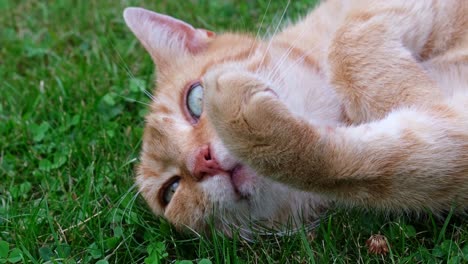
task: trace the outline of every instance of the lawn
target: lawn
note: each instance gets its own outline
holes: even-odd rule
[[[235,237],[229,238],[216,234],[206,237],[177,233],[165,220],[154,217],[136,192],[133,184],[134,168],[137,163],[145,112],[149,99],[143,91],[152,89],[154,77],[152,61],[124,24],[121,13],[126,6],[141,6],[178,17],[195,25],[219,32],[227,30],[272,33],[287,5],[286,16],[293,19],[305,14],[313,4],[306,1],[294,1],[288,5],[286,1],[174,1],[92,0],[86,1],[0,0],[0,263],[279,263],[364,263],[385,262],[408,263],[468,263],[468,226],[463,216],[455,216],[449,213],[442,219],[428,215],[415,217],[386,215],[357,210],[333,209],[325,216],[314,234],[304,231],[288,236],[258,237],[255,242],[248,242]],[[365,244],[370,235],[379,233],[386,235],[391,250],[386,256],[369,254]]]

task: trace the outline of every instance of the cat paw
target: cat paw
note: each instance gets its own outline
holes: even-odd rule
[[[285,112],[283,104],[279,101],[276,93],[264,83],[248,73],[231,72],[219,70],[209,74],[204,80],[205,90],[206,110],[209,118],[224,143],[228,146],[232,146],[239,150],[246,151],[249,147],[253,146],[261,141],[267,140],[272,130],[274,123],[278,116]]]
[[[247,165],[258,174],[283,183],[290,183],[291,173],[290,164],[300,156],[300,149],[304,147],[304,142],[313,142],[313,130],[304,122],[293,115],[269,86],[248,73],[217,71],[216,74],[210,73],[202,82],[205,88],[205,110],[209,123],[213,126],[224,145],[240,162]],[[308,136],[309,140],[305,140]]]

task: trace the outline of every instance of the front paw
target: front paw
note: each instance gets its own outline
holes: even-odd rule
[[[230,152],[239,159],[242,163],[247,165],[257,173],[278,181],[291,184],[291,179],[300,175],[304,175],[304,171],[297,167],[291,165],[307,156],[306,151],[310,152],[313,142],[317,141],[316,132],[307,122],[296,118],[279,99],[276,93],[266,84],[248,73],[231,72],[219,70],[207,75],[202,82],[205,89],[205,112],[221,140]],[[310,160],[303,160],[304,163]]]
[[[263,141],[267,140],[273,124],[281,112],[284,112],[283,106],[274,91],[264,83],[257,79],[252,74],[245,72],[235,72],[224,70],[218,70],[208,74],[203,81],[205,88],[205,104],[208,117],[223,142],[233,151],[239,156],[243,156],[251,148]]]

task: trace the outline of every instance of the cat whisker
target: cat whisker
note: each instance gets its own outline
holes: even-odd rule
[[[213,214],[214,220],[213,222],[215,229],[218,229],[217,225],[220,224],[219,230],[227,234],[229,231],[229,227],[230,223],[225,219],[226,215],[227,215],[225,210],[223,207],[223,210],[213,210]]]
[[[276,35],[277,31],[278,31],[283,20],[288,9],[290,5],[291,0],[288,0],[288,1],[277,25],[273,34],[274,35]],[[271,47],[271,46],[273,39],[274,38],[270,38],[270,40],[264,53],[262,57],[260,65],[261,64],[263,64],[266,57]]]
[[[258,28],[255,38],[255,40],[252,44],[249,51],[248,59],[250,60],[252,53],[256,43],[259,39],[260,32],[263,26],[264,20],[269,9],[270,8],[271,0],[269,0],[268,4],[264,13],[262,17],[262,19],[259,27]]]
[[[120,220],[119,226],[123,227],[123,220],[126,214],[127,214],[127,209],[129,213],[133,208],[133,206],[136,200],[140,194],[140,190],[138,190],[133,196],[130,200],[128,204],[126,206],[123,211],[122,216]],[[123,202],[124,198],[138,185],[134,184],[121,199],[119,203],[119,205]],[[130,249],[130,245],[127,243],[127,239],[123,239],[123,241],[119,244],[119,248],[122,245],[126,245],[124,246],[128,249]],[[115,218],[115,214],[114,212],[113,221]]]
[[[280,58],[277,63],[271,71],[267,79],[273,78],[276,75],[274,74],[279,74],[279,71],[281,67],[287,60],[292,51],[293,51],[296,44],[303,39],[304,36],[306,36],[305,31],[306,28],[304,27],[301,31],[299,35],[290,45],[290,46],[284,53]]]
[[[121,65],[127,73],[131,78],[135,79],[135,77],[130,70],[127,64],[124,60],[120,53],[112,42],[110,42],[110,44],[112,48],[116,53],[119,59],[123,65]]]
[[[290,71],[302,61],[314,51],[311,49],[305,53],[290,64],[288,68],[286,68],[283,72],[285,75],[289,73],[289,71]]]
[[[119,199],[117,203],[116,203],[114,207],[116,210],[114,210],[114,212],[112,216],[112,222],[116,224],[118,224],[118,226],[123,226],[123,217],[125,216],[126,208],[129,206],[127,205],[122,214],[120,217],[120,223],[116,222],[116,215],[118,210],[117,210],[125,199],[136,187],[137,189],[137,185],[135,182]],[[131,200],[137,199],[136,198],[140,193],[140,191],[137,191],[133,197],[132,196]],[[127,243],[125,238],[122,242],[123,243],[128,247]]]
[[[234,230],[239,231],[239,234],[241,238],[249,242],[253,242],[253,240],[249,237],[246,235],[250,235],[252,234],[252,230],[242,227],[242,225],[237,224],[234,222],[227,222],[226,219],[222,218],[220,219],[226,231],[229,230]]]
[[[120,53],[112,42],[110,42],[110,44],[112,47],[112,48],[116,53],[118,57],[122,64],[121,67],[125,70],[127,74],[130,78],[135,80],[137,79],[131,71],[127,64]]]
[[[120,65],[131,79],[135,80],[137,79],[128,66],[128,65],[123,58],[121,54],[117,49],[113,43],[112,42],[110,43],[113,49],[116,53],[121,63]],[[167,76],[162,72],[158,72],[157,74],[156,83],[160,83],[163,80],[172,84],[173,85],[175,85],[172,79]],[[139,88],[147,95],[153,102],[157,102],[157,98],[156,97],[152,95],[153,94],[144,88],[140,87]],[[129,98],[125,98],[127,99],[135,102],[142,103],[142,104],[148,106],[152,106],[149,104]]]
[[[134,183],[119,199],[117,203],[115,204],[114,208],[119,208],[119,207],[124,200],[134,189],[138,187],[137,183]],[[116,216],[117,210],[114,210],[114,213],[112,217],[113,223]],[[140,192],[141,191],[137,191],[137,196]]]
[[[133,206],[140,193],[140,191],[137,191],[133,197],[131,198],[129,202],[126,206],[123,211],[122,216],[120,220],[120,226],[123,226],[123,220],[127,213],[127,209],[129,213],[133,208]],[[126,242],[126,240],[123,241],[126,247],[128,248],[129,246]],[[123,202],[123,199],[122,200]]]
[[[271,235],[275,233],[271,232],[272,228],[270,228],[265,225],[264,225],[259,221],[255,221],[248,215],[244,212],[240,214],[236,214],[238,220],[241,224],[240,226],[235,224],[234,223],[234,227],[235,227],[241,231],[242,231],[240,234],[243,239],[249,242],[254,242],[253,238],[255,234],[258,235]],[[242,226],[248,226],[248,228],[244,227]]]
[[[115,205],[117,206],[121,205],[120,204],[127,195],[131,193],[134,189],[138,187],[138,185],[139,184],[135,183],[133,184],[132,184],[128,190],[123,194],[122,195],[119,199],[118,203]]]
[[[155,98],[150,92],[145,89],[143,91],[153,102],[157,102],[156,96]]]
[[[134,102],[139,103],[146,106],[151,107],[151,104],[146,103],[135,99],[120,95],[118,95],[118,96],[127,100],[131,102]]]
[[[131,71],[127,64],[123,58],[120,53],[117,49],[113,44],[112,42],[110,43],[113,49],[116,53],[118,57],[122,64],[121,63],[121,67],[125,70],[127,74],[131,79],[135,80],[137,79]],[[143,87],[138,87],[154,102],[156,102],[156,98],[148,91]],[[141,103],[147,106],[151,106],[150,105],[130,98],[125,98],[132,101]]]
[[[140,193],[138,190],[138,193],[137,191],[133,197],[132,197],[130,201],[126,206],[124,209],[123,215],[124,213],[124,216],[127,212],[127,209],[129,213],[132,209],[134,204]]]

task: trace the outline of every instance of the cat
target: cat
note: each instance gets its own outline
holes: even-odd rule
[[[216,33],[203,29],[198,29],[180,20],[140,8],[128,8],[123,12],[126,23],[152,57],[156,65],[157,86],[144,131],[140,165],[137,170],[136,182],[140,192],[156,215],[164,216],[178,228],[188,228],[203,233],[211,224],[228,235],[232,226],[245,230],[257,226],[275,227],[287,223],[312,222],[332,203],[386,210],[419,212],[427,209],[437,212],[455,205],[461,208],[468,206],[468,2],[452,0],[400,0],[388,1],[366,0],[329,0],[321,3],[304,18],[268,39],[262,40],[246,33]]]

